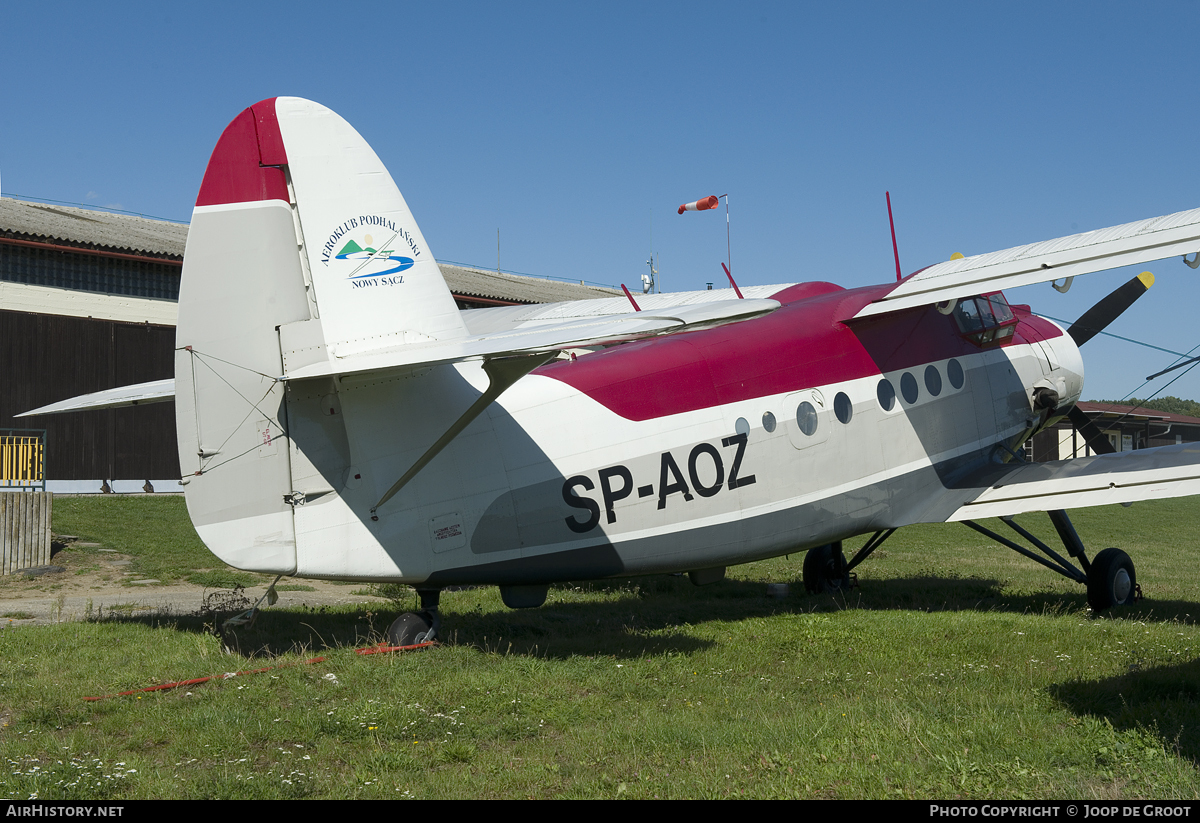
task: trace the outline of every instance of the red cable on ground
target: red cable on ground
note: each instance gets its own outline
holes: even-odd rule
[[[297,663],[288,663],[280,665],[173,682],[144,688],[125,691],[110,695],[83,697],[84,701],[97,701],[118,696],[125,696],[205,683],[211,680],[222,680],[245,675],[265,672],[302,665],[309,665],[325,661],[327,657],[316,657]],[[387,646],[381,645],[355,650],[357,655],[365,655],[386,652],[415,650],[434,645],[432,642],[406,646]]]
[[[359,655],[367,655],[385,652],[404,651],[416,650],[434,645],[436,641],[432,641],[423,643],[406,646],[386,646],[382,644],[368,648],[356,649],[355,653]]]

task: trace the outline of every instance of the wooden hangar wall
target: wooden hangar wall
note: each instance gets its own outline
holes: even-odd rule
[[[0,310],[0,369],[4,374],[5,390],[0,395],[0,428],[46,429],[47,471],[48,480],[178,479],[173,404],[157,404],[141,408],[115,409],[40,417],[14,418],[18,413],[70,397],[134,383],[170,378],[173,374],[174,327],[161,326]]]
[[[173,377],[174,304],[178,294],[180,262],[86,250],[67,250],[63,242],[28,241],[0,235],[0,415],[0,428],[46,430],[46,478],[50,481],[94,481],[98,491],[103,481],[135,480],[141,483],[179,478],[172,404],[24,418],[14,415],[61,399],[128,384]]]

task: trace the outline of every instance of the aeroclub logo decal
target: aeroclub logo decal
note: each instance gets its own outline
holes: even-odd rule
[[[348,219],[330,234],[321,251],[321,264],[341,272],[354,289],[403,284],[405,271],[414,265],[421,252],[416,240],[402,226],[397,226],[392,219],[376,215],[364,215]]]

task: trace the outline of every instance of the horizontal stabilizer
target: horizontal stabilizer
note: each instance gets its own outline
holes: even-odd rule
[[[542,325],[451,340],[408,343],[366,351],[358,350],[339,358],[336,348],[331,357],[287,372],[283,379],[294,380],[350,374],[387,369],[436,365],[480,358],[492,358],[616,343],[656,335],[711,327],[763,315],[780,307],[778,301],[763,298],[725,301],[678,306],[659,312],[646,311],[583,319],[549,325]]]
[[[953,521],[1009,516],[1029,512],[1076,508],[1200,494],[1200,444],[1192,443],[1073,459],[1019,465],[971,502],[964,505],[946,520]]]
[[[168,379],[120,387],[75,397],[19,414],[15,417],[23,417],[132,406],[169,401],[174,399],[174,379]]]
[[[862,317],[1086,274],[1200,251],[1200,208],[1187,211],[975,256],[949,260],[926,268],[906,278],[884,297],[866,306],[855,317]]]

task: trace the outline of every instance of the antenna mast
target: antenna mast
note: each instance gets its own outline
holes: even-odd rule
[[[646,262],[650,269],[649,275],[642,275],[643,289],[643,293],[656,293],[656,282],[655,275],[659,272],[655,265],[655,255],[652,253],[650,257]]]
[[[656,266],[656,255],[653,250],[653,209],[651,206],[650,213],[650,243],[651,249],[650,258],[645,262],[650,268],[650,275],[642,275],[641,279],[643,284],[643,293],[650,293],[661,292],[657,288],[656,277],[658,270]]]
[[[898,246],[896,240],[892,210],[890,199],[890,192],[885,191],[889,217],[889,223],[895,260],[897,282],[902,281],[902,275],[898,253]]]

